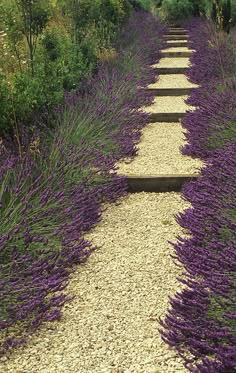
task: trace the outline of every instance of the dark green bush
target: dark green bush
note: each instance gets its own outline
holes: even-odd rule
[[[58,59],[61,55],[61,48],[60,41],[58,35],[57,30],[55,27],[50,30],[47,30],[42,41],[43,46],[44,46],[47,58],[51,61],[54,61]]]
[[[183,20],[184,20],[190,16],[193,15],[194,10],[194,6],[192,1],[190,0],[163,0],[162,3],[162,9],[163,15],[166,21],[173,23],[179,24]]]
[[[10,87],[8,83],[6,81],[3,75],[0,73],[0,123],[0,134],[3,134],[8,131],[11,125],[10,121],[9,120],[9,113],[12,112],[11,107],[11,96]]]
[[[141,9],[149,10],[151,5],[154,2],[151,0],[130,0],[130,2],[132,6],[135,10],[143,10]]]
[[[231,12],[232,22],[232,26],[235,26],[236,24],[236,2],[234,1],[232,2],[231,3]]]

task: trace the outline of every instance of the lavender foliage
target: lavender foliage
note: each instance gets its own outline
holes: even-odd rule
[[[184,289],[173,297],[170,302],[170,307],[165,319],[161,321],[163,338],[166,342],[175,347],[186,362],[186,367],[192,372],[215,373],[236,372],[236,249],[236,139],[235,126],[236,100],[234,85],[235,63],[233,59],[233,47],[229,48],[228,39],[214,33],[214,40],[205,21],[199,20],[194,20],[186,26],[189,30],[192,46],[196,51],[193,56],[189,76],[192,81],[202,85],[193,92],[188,102],[198,106],[196,111],[187,113],[183,123],[187,131],[188,144],[183,149],[184,154],[200,157],[206,161],[198,180],[185,185],[183,189],[183,197],[191,203],[191,207],[186,210],[177,217],[178,223],[190,234],[186,237],[179,237],[174,247],[177,261],[181,263],[184,269],[183,277],[178,280],[184,285]]]
[[[104,202],[112,202],[127,192],[127,179],[116,174],[116,162],[125,157],[133,157],[136,153],[136,145],[140,139],[142,129],[148,122],[149,116],[139,110],[140,106],[151,103],[154,97],[142,89],[155,80],[156,74],[150,65],[158,60],[164,28],[158,20],[146,12],[138,12],[133,15],[123,30],[116,48],[116,57],[102,63],[97,68],[97,73],[90,81],[85,83],[82,91],[66,93],[64,104],[56,108],[57,122],[55,134],[46,142],[45,132],[35,134],[25,141],[19,152],[14,151],[1,144],[0,182],[0,212],[1,216],[0,239],[0,353],[4,354],[7,350],[26,342],[28,333],[33,333],[45,320],[52,321],[60,319],[62,315],[61,307],[71,298],[64,291],[75,266],[84,262],[94,249],[91,243],[84,239],[84,233],[88,231],[100,220]],[[22,141],[22,132],[17,140]]]
[[[214,154],[214,151],[225,145],[225,143],[230,143],[236,139],[236,129],[235,92],[236,62],[235,51],[233,47],[235,44],[235,33],[230,36],[223,34],[217,34],[212,25],[199,19],[195,19],[190,24],[186,24],[190,38],[190,46],[196,51],[192,53],[191,62],[191,66],[187,73],[188,77],[191,81],[201,86],[193,92],[187,101],[190,105],[194,105],[198,108],[193,112],[188,112],[183,121],[183,125],[187,130],[187,144],[183,148],[183,154],[205,159]]]

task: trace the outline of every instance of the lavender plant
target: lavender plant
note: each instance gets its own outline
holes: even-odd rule
[[[192,372],[234,372],[236,368],[236,316],[235,312],[236,298],[236,258],[235,254],[236,238],[236,207],[235,203],[236,197],[235,181],[236,159],[235,115],[236,111],[235,90],[234,86],[235,64],[233,49],[228,43],[228,37],[209,33],[210,28],[206,23],[200,20],[194,20],[186,26],[189,30],[192,46],[196,51],[192,58],[192,65],[189,72],[189,78],[202,86],[192,93],[187,102],[197,106],[196,112],[188,112],[182,123],[187,130],[186,138],[188,142],[182,153],[203,158],[206,162],[198,181],[187,183],[183,190],[183,197],[190,202],[192,206],[178,216],[177,221],[189,234],[186,238],[179,237],[175,246],[176,258],[182,265],[184,269],[183,277],[178,280],[184,285],[184,289],[173,297],[170,302],[170,307],[165,319],[161,321],[163,339],[171,345],[176,347],[180,355],[184,358],[187,368]]]
[[[187,144],[183,149],[183,153],[205,159],[211,155],[220,147],[235,140],[235,87],[236,65],[235,53],[233,48],[235,35],[234,37],[233,33],[230,37],[223,34],[217,34],[213,26],[199,20],[195,20],[190,26],[189,31],[193,48],[196,50],[191,59],[192,64],[188,74],[189,79],[194,82],[200,84],[200,88],[196,89],[188,100],[187,103],[197,106],[197,110],[188,113],[184,119],[183,125],[187,130]]]
[[[177,260],[181,262],[185,270],[185,277],[179,280],[185,285],[184,290],[173,298],[167,316],[162,324],[164,328],[163,337],[170,344],[176,346],[181,355],[185,358],[187,366],[191,372],[233,372],[236,366],[236,325],[235,321],[236,287],[236,257],[235,253],[236,233],[236,207],[235,203],[236,195],[235,181],[236,159],[236,141],[233,145],[227,146],[212,158],[203,170],[199,180],[185,185],[183,192],[184,196],[193,206],[178,216],[178,223],[190,232],[190,236],[186,238],[179,237],[175,247]]]
[[[51,321],[61,319],[63,304],[71,299],[64,291],[75,266],[85,261],[94,249],[91,243],[84,239],[84,233],[99,221],[103,208],[102,202],[113,202],[127,191],[126,178],[116,175],[116,160],[135,155],[142,128],[148,123],[149,116],[137,109],[141,106],[152,101],[153,97],[141,88],[154,81],[154,71],[149,65],[159,58],[160,43],[164,29],[157,19],[145,12],[139,12],[132,17],[123,31],[119,41],[115,58],[98,66],[96,75],[84,85],[83,92],[79,91],[66,93],[64,103],[55,109],[56,123],[54,124],[55,132],[45,142],[45,132],[25,136],[24,144],[18,152],[1,147],[0,179],[0,212],[1,216],[0,239],[0,316],[1,342],[0,353],[25,342],[28,334],[33,332],[46,320]],[[124,39],[129,37],[131,32],[133,38],[124,49]],[[24,138],[20,132],[19,143]]]

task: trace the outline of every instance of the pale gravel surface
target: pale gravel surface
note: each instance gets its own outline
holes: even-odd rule
[[[142,110],[146,112],[155,113],[172,113],[176,112],[179,113],[183,113],[187,111],[188,110],[193,110],[194,108],[195,107],[186,104],[185,101],[186,100],[188,96],[158,96],[159,97],[155,97],[154,101],[151,105],[143,107]]]
[[[171,174],[180,174],[197,173],[202,166],[202,162],[198,159],[194,159],[190,157],[181,155],[180,148],[184,143],[184,135],[182,126],[178,123],[151,123],[143,129],[141,141],[138,146],[138,154],[131,163],[122,162],[117,164],[119,168],[118,173],[126,175],[148,175]]]
[[[155,68],[159,68],[165,67],[163,68],[182,67],[189,67],[190,65],[190,61],[188,57],[166,57],[161,59],[158,64],[151,65]]]
[[[187,33],[183,34],[179,35],[181,34],[176,33],[178,34],[168,34],[168,33],[165,35],[163,36],[169,39],[171,35],[173,38],[178,37],[179,39],[180,35],[181,37],[185,37],[186,39],[183,40],[187,40],[188,38],[188,37]]]
[[[76,297],[72,303],[64,307],[64,316],[61,322],[48,324],[32,337],[29,345],[16,351],[9,361],[0,364],[0,372],[19,373],[125,373],[167,373],[187,372],[180,358],[176,357],[175,352],[162,342],[158,329],[158,318],[165,315],[168,303],[168,297],[174,294],[181,287],[175,278],[181,274],[181,269],[175,266],[171,257],[174,248],[167,242],[182,232],[173,216],[188,206],[179,193],[144,193],[132,194],[122,199],[119,205],[109,205],[103,216],[103,221],[87,236],[101,248],[94,252],[86,264],[78,267],[77,272],[72,277],[67,291]]]
[[[154,83],[149,85],[148,88],[186,88],[197,87],[198,85],[192,83],[187,79],[186,75],[182,74],[168,74],[164,75],[160,75],[158,78],[157,82]]]
[[[165,41],[168,43],[166,44],[171,43],[176,43],[181,42],[182,44],[182,42],[186,43],[186,46],[188,42],[187,38],[186,40],[180,40],[182,41],[174,40],[169,40]]]

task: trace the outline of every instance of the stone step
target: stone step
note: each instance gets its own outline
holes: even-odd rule
[[[189,67],[162,67],[158,68],[159,67],[155,68],[155,69],[159,75],[164,74],[162,75],[171,74],[185,74],[187,72],[188,68]]]
[[[190,51],[168,51],[162,50],[161,52],[161,56],[164,57],[190,57],[192,53],[191,49]]]
[[[150,121],[151,123],[166,122],[172,123],[174,122],[178,122],[185,116],[186,112],[174,112],[172,113],[151,113],[150,116]]]
[[[187,182],[195,180],[199,177],[198,174],[182,174],[178,175],[159,175],[141,176],[137,175],[133,176],[128,176],[128,193],[147,192],[156,192],[154,193],[163,192],[180,192],[184,184]]]
[[[190,91],[196,89],[193,87],[189,87],[187,88],[146,88],[147,91],[152,92],[156,95],[154,96],[183,96],[188,95],[192,92]]]

